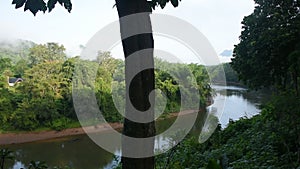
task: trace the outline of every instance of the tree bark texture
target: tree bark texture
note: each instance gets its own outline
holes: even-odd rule
[[[147,64],[151,64],[154,68],[154,60],[153,55],[154,41],[153,39],[151,22],[150,18],[151,8],[147,1],[148,0],[116,0],[116,5],[118,12],[120,18],[133,14],[142,13],[146,12],[147,13],[146,17],[138,18],[134,23],[130,22],[120,22],[120,26],[123,49],[125,57],[125,80],[126,84],[129,88],[129,92],[125,93],[131,98],[126,100],[125,116],[135,112],[129,111],[128,104],[131,103],[138,111],[145,111],[151,109],[147,115],[154,118],[154,110],[153,105],[150,104],[149,96],[150,92],[154,90],[154,69],[146,69],[137,74],[132,80],[128,79],[128,71],[133,66],[137,66]],[[123,135],[138,138],[145,138],[155,136],[155,126],[154,121],[147,123],[138,123],[125,118],[124,122]],[[136,158],[122,157],[121,163],[123,169],[153,169],[155,164],[154,160],[154,156],[150,157],[144,158]],[[132,150],[154,152],[154,138],[150,143],[148,142],[143,145],[128,145],[124,139],[122,141],[122,152],[124,153],[130,149]],[[125,29],[142,30],[151,30],[151,33],[140,34],[134,35],[124,39]],[[136,52],[143,50],[143,49],[147,49],[147,53],[137,57],[140,57],[133,61],[127,58]],[[151,98],[153,102],[155,98]]]

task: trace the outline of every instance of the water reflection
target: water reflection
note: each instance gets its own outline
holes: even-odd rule
[[[222,128],[225,128],[229,122],[230,119],[235,120],[233,121],[240,119],[241,117],[245,117],[249,118],[259,113],[260,111],[258,107],[262,102],[262,100],[265,96],[260,92],[256,92],[250,91],[244,88],[233,86],[223,86],[211,85],[214,91],[213,96],[213,100],[214,100],[213,104],[207,107],[207,117],[205,123],[199,136],[199,142],[202,143],[206,141],[212,134],[216,128],[219,122]]]
[[[88,136],[84,135],[82,136],[78,136],[70,137],[48,141],[34,143],[20,144],[5,146],[0,148],[8,148],[15,152],[15,161],[6,163],[9,169],[19,169],[28,165],[31,160],[40,161],[45,161],[50,167],[57,166],[69,166],[78,169],[86,168],[91,169],[97,169],[102,168],[109,169],[116,165],[120,159],[114,160],[114,155],[98,147]],[[210,114],[203,113],[199,113],[197,118],[196,123],[192,129],[191,134],[199,136],[203,125],[204,125],[203,131],[208,133],[201,132],[203,141],[205,141],[210,135],[209,131],[213,131],[219,119],[222,127],[226,127],[230,119],[237,120],[241,117],[250,117],[260,112],[258,106],[264,97],[260,92],[250,92],[243,88],[231,86],[212,86],[215,90],[214,103],[210,106],[208,108]],[[172,139],[166,136],[162,136],[155,140],[155,147],[156,149],[168,146]],[[164,131],[170,127],[176,118],[176,117],[159,122],[157,125],[157,131]],[[115,155],[121,155],[120,147],[115,147]],[[220,118],[217,119],[209,115],[215,115]],[[205,125],[203,119],[207,117]],[[100,133],[103,134],[110,134],[108,133]]]
[[[229,119],[236,120],[237,120],[242,117],[247,117],[249,118],[259,113],[260,112],[259,107],[260,103],[261,105],[262,100],[265,96],[260,92],[250,91],[244,88],[233,86],[220,86],[214,85],[211,87],[215,90],[214,103],[210,107],[215,109],[216,113],[223,128],[228,124],[229,120]]]
[[[86,135],[81,136],[75,136],[58,139],[23,144],[9,145],[1,147],[0,148],[7,148],[13,151],[16,158],[14,162],[7,162],[6,164],[9,169],[16,169],[25,168],[32,160],[37,161],[45,161],[49,167],[59,166],[61,167],[68,166],[72,168],[80,169],[84,168],[93,169],[97,169],[101,168],[108,169],[112,168],[117,165],[121,158],[116,157],[112,154],[102,149],[97,145]],[[158,151],[169,148],[172,141],[171,137],[162,135],[155,140],[155,149]],[[163,131],[170,127],[176,119],[176,117],[168,119],[158,122],[156,126],[158,131]],[[121,156],[121,147],[115,147],[114,155]],[[199,126],[202,126],[198,121],[193,128],[193,132],[199,131]],[[112,133],[108,132],[106,133],[97,133],[103,135],[108,135]],[[184,117],[188,119],[188,115]]]
[[[28,165],[32,160],[37,161],[45,161],[50,167],[59,166],[68,166],[72,168],[91,168],[89,169],[103,168],[108,165],[112,163],[113,154],[107,152],[103,150],[99,147],[86,136],[77,136],[75,137],[71,137],[43,142],[22,144],[10,145],[5,147],[15,152],[14,154],[16,158],[14,164],[7,162],[8,166],[12,166],[9,168],[18,169]],[[117,154],[117,148],[116,151]]]

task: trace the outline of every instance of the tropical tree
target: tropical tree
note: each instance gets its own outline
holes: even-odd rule
[[[11,59],[7,58],[0,58],[0,73],[3,73],[6,69],[11,67],[12,66],[11,61]]]
[[[7,149],[0,149],[0,168],[3,169],[4,169],[5,160],[13,160],[14,158],[14,156],[12,154],[13,152]]]
[[[12,67],[11,60],[12,59],[6,58],[0,58],[0,88],[2,88],[7,85],[7,75],[8,77],[11,73],[10,68]]]
[[[300,28],[300,4],[298,0],[271,0],[267,1],[261,0],[255,0],[256,6],[254,12],[250,15],[244,18],[243,23],[243,30],[240,37],[240,43],[235,46],[232,65],[239,75],[239,78],[252,88],[256,88],[273,86],[280,90],[287,90],[294,88],[295,93],[299,94],[299,79],[300,75],[299,70],[300,64]]]
[[[14,98],[13,93],[6,88],[1,88],[0,86],[0,94],[1,92],[0,99],[0,124],[1,122],[0,130],[4,130],[5,128],[9,127],[8,124],[9,123],[11,119],[11,115],[14,110]]]
[[[34,65],[48,61],[48,62],[62,60],[62,61],[66,59],[65,49],[63,45],[60,45],[56,43],[48,43],[44,45],[42,45],[42,44],[34,46],[35,47],[30,48],[29,59],[30,64],[33,65]]]
[[[156,6],[160,5],[161,8],[164,8],[167,2],[171,2],[174,7],[178,7],[178,0],[154,0],[150,1],[144,0],[116,0],[116,6],[120,18],[133,14],[142,13],[146,13],[146,15],[141,15],[134,21],[135,25],[131,22],[120,22],[121,33],[123,49],[126,58],[135,52],[145,49],[149,49],[144,56],[139,56],[139,58],[131,62],[125,62],[125,68],[129,69],[131,66],[151,64],[154,68],[153,53],[154,43],[150,18],[150,14],[155,7]],[[131,101],[133,106],[138,110],[143,111],[148,109],[151,107],[150,102],[154,103],[154,100],[149,101],[148,96],[150,92],[154,89],[154,69],[149,69],[138,74],[134,80],[129,82],[127,77],[126,80],[126,85],[130,85],[131,87],[127,93],[131,99],[126,101],[127,102]],[[57,2],[64,7],[70,12],[72,9],[72,4],[70,0],[50,0],[46,3],[42,0],[13,0],[12,3],[16,5],[16,9],[25,5],[24,9],[25,11],[29,9],[34,15],[39,11],[45,12],[47,10],[51,11]],[[155,128],[154,121],[149,123],[136,123],[125,118],[124,125],[123,134],[127,136],[143,138],[150,137],[155,135]],[[132,168],[154,168],[154,157],[144,158],[130,158],[122,157],[123,169]],[[130,149],[143,150],[153,152],[154,146],[154,139],[151,144],[144,145],[140,145],[136,147],[128,148],[125,140],[122,147],[127,149],[123,149],[123,153]],[[140,32],[151,32],[132,36],[128,38],[125,35],[126,27]],[[151,116],[154,118],[154,112],[149,110]],[[126,114],[133,112],[128,112],[126,107]],[[125,71],[127,75],[129,72]]]
[[[37,124],[48,123],[48,126],[52,126],[53,121],[54,121],[62,116],[69,117],[73,115],[70,109],[71,97],[71,82],[72,68],[68,62],[58,61],[54,61],[50,62],[45,62],[35,65],[30,69],[26,70],[24,77],[26,80],[17,88],[17,92],[23,94],[22,101],[18,106],[18,110],[15,112],[18,116],[17,117],[30,118],[29,123],[24,124],[25,120],[24,121],[16,119],[16,125],[25,127],[25,129],[31,129],[35,128]],[[35,121],[39,122],[37,123],[32,124]]]
[[[22,59],[20,59],[13,67],[13,71],[15,75],[15,77],[23,77],[25,72],[29,67],[28,60]]]

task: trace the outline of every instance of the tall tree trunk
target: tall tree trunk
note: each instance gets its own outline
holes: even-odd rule
[[[128,74],[130,73],[130,69],[135,66],[142,67],[142,65],[151,65],[154,67],[153,51],[154,45],[150,16],[151,10],[150,6],[147,2],[147,0],[116,0],[116,5],[120,19],[121,18],[128,15],[147,12],[147,15],[136,19],[134,22],[120,22],[121,33],[123,49],[125,56],[125,79],[126,85],[129,89],[126,94],[129,95],[130,99],[126,99],[126,108],[125,113],[126,117],[130,117],[132,113],[137,113],[129,109],[129,102],[139,111],[145,111],[151,109],[147,115],[154,119],[154,112],[153,105],[150,104],[149,96],[150,92],[154,90],[154,69],[147,69],[140,72],[130,81]],[[125,118],[124,123],[123,134],[130,137],[139,138],[147,138],[155,135],[155,126],[154,122],[144,123],[137,123]],[[145,158],[131,158],[122,156],[122,169],[154,169],[154,156]],[[127,143],[126,139],[122,139],[122,153],[126,155],[126,151],[130,151],[134,150],[137,151],[154,152],[154,139],[149,142],[138,145],[132,145]],[[135,35],[125,39],[125,33],[128,29],[140,31],[150,30],[151,33]],[[139,55],[137,59],[133,60],[131,59],[127,59],[130,55],[147,48],[146,53]],[[152,98],[151,103],[154,103],[154,98]]]

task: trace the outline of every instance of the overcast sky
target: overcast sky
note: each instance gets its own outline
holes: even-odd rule
[[[44,14],[39,12],[35,18],[29,11],[24,13],[22,8],[16,10],[11,4],[12,0],[0,0],[0,39],[24,39],[33,41],[37,43],[56,42],[63,44],[67,49],[68,55],[76,55],[80,54],[80,50],[79,45],[85,45],[87,42],[95,33],[108,24],[118,19],[116,8],[113,8],[114,0],[72,0],[73,6],[72,12],[68,13],[65,9],[58,4],[52,12]],[[253,0],[182,0],[178,8],[173,8],[171,4],[167,4],[166,8],[162,10],[155,10],[154,13],[159,13],[168,14],[183,19],[193,25],[205,35],[212,45],[217,53],[220,54],[225,50],[231,50],[235,44],[239,42],[238,38],[241,31],[241,22],[244,16],[251,14],[254,9],[254,4]],[[156,44],[159,44],[159,48],[163,49],[163,43],[159,43],[160,39],[155,37]],[[121,47],[115,49],[114,55],[120,55]],[[229,60],[229,56],[221,57],[222,61]],[[193,62],[193,60],[189,60],[187,55],[185,62]]]

